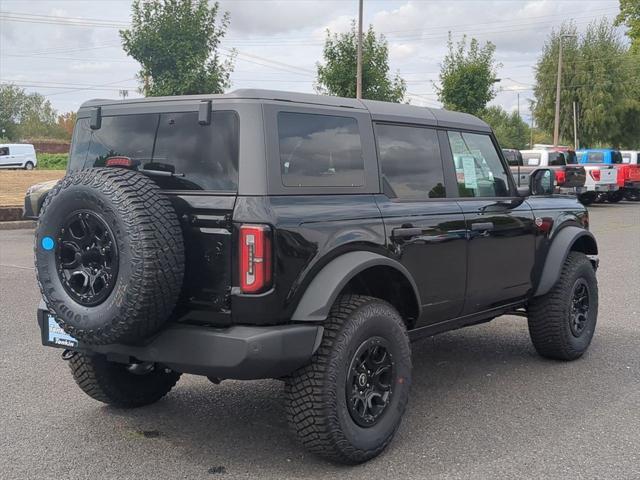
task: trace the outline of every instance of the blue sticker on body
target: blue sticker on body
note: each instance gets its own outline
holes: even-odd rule
[[[47,237],[43,237],[41,241],[41,245],[44,250],[51,250],[55,247],[55,243],[52,237],[46,236]]]
[[[55,319],[53,315],[48,314],[48,341],[57,345],[68,347],[78,347],[78,341],[73,337],[66,333],[58,324]]]

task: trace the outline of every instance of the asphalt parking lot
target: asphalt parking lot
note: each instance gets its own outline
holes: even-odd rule
[[[339,477],[345,479],[478,478],[640,478],[640,203],[590,206],[592,227],[601,249],[599,325],[591,348],[584,358],[570,364],[539,359],[529,341],[526,320],[506,316],[493,322],[423,340],[413,345],[414,383],[409,408],[397,437],[385,454],[367,464],[355,467],[336,466],[305,453],[288,434],[282,400],[281,381],[225,382],[216,386],[203,377],[183,376],[176,389],[155,405],[125,412],[93,401],[77,388],[58,350],[41,346],[35,316],[39,297],[32,264],[32,230],[0,231],[0,479],[37,478],[271,478],[275,479]]]

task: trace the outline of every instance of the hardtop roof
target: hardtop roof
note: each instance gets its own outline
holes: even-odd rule
[[[469,114],[428,107],[420,107],[412,105],[387,102],[302,93],[259,89],[240,89],[224,94],[189,95],[158,97],[149,97],[125,100],[109,99],[94,99],[84,102],[79,110],[88,109],[92,107],[112,105],[196,101],[218,101],[234,99],[265,101],[279,101],[305,104],[351,108],[359,110],[368,110],[374,120],[379,120],[429,124],[476,130],[490,131],[490,127],[485,122],[474,116]]]

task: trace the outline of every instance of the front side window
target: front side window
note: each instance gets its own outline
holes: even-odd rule
[[[509,186],[507,174],[494,145],[489,135],[449,131],[448,136],[454,160],[459,193],[461,197],[504,197],[509,196]]]
[[[425,128],[379,124],[375,126],[384,193],[393,198],[420,200],[430,198],[440,198],[446,196],[443,169],[436,130]]]
[[[0,156],[8,156],[9,154],[9,148],[7,147],[0,147]]]
[[[337,116],[287,112],[280,112],[277,119],[278,127],[280,168],[283,185],[289,187],[351,187],[364,185],[364,161],[358,124],[356,118]]]

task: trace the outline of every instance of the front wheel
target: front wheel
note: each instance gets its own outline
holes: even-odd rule
[[[80,353],[75,353],[68,362],[74,378],[80,388],[89,396],[104,403],[123,408],[133,408],[152,404],[159,400],[173,388],[180,377],[180,373],[166,369],[154,364],[143,365],[129,365],[111,362],[101,355],[88,355]]]
[[[380,454],[391,441],[400,424],[408,399],[411,380],[411,351],[405,326],[398,312],[388,303],[375,298],[358,295],[345,295],[337,300],[326,322],[322,341],[310,364],[295,372],[286,381],[286,405],[288,421],[300,442],[310,451],[337,462],[354,464],[364,462]]]
[[[560,277],[554,286],[547,294],[533,299],[528,308],[528,323],[530,335],[535,348],[541,356],[561,360],[574,360],[583,355],[588,348],[595,332],[598,310],[598,287],[594,268],[585,254],[578,252],[570,252],[562,268]]]

